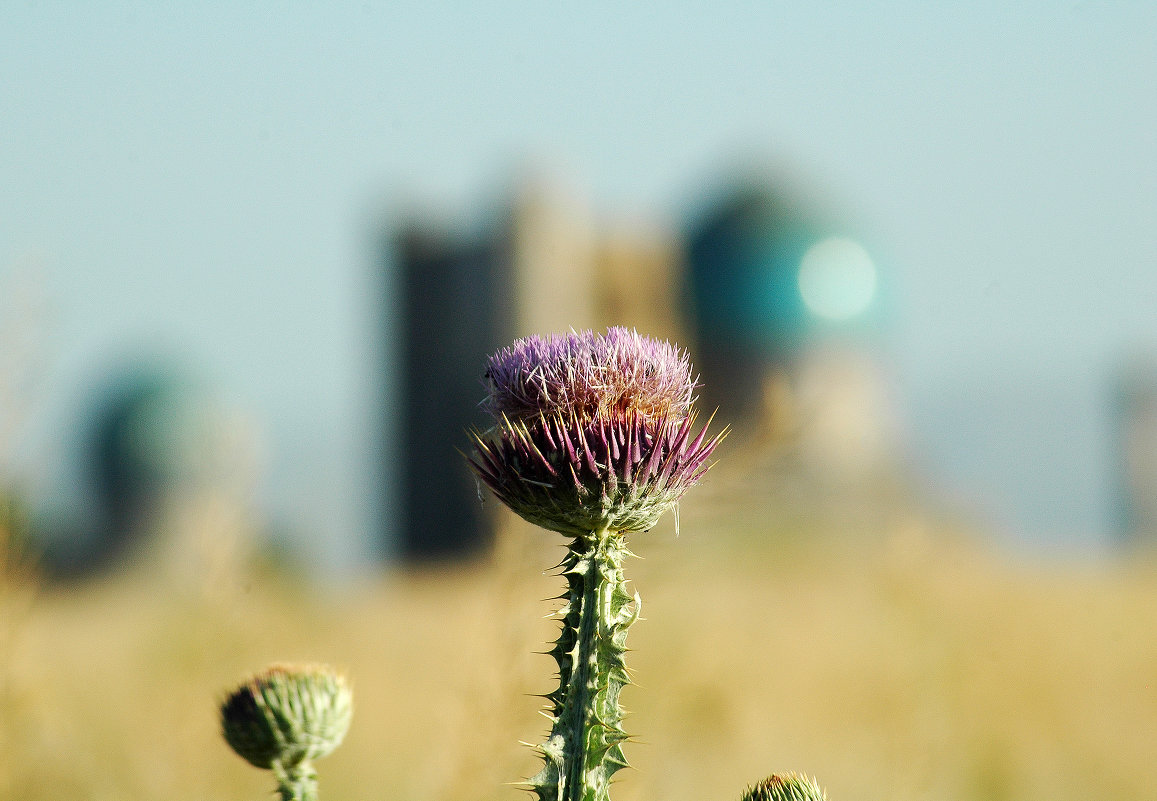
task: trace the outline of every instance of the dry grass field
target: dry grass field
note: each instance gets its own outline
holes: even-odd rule
[[[1146,800],[1157,798],[1157,568],[1143,559],[1016,560],[972,541],[911,520],[884,520],[876,537],[762,522],[758,511],[728,516],[706,492],[707,503],[684,507],[681,536],[675,537],[670,523],[634,541],[639,558],[628,567],[644,601],[643,619],[630,632],[636,686],[625,692],[634,769],[618,774],[617,801],[734,801],[746,785],[782,768],[815,773],[834,801],[943,799]],[[333,800],[484,801],[524,797],[511,783],[537,770],[535,756],[517,741],[537,741],[546,728],[533,695],[550,689],[551,662],[538,654],[555,633],[547,614],[562,582],[544,571],[562,554],[553,536],[515,525],[487,564],[418,573],[394,572],[334,589],[296,590],[287,579],[259,575],[196,587],[169,587],[143,569],[74,589],[5,587],[0,708],[0,798],[17,801],[269,799],[272,779],[231,754],[218,736],[214,703],[229,686],[271,661],[324,661],[346,669],[354,685],[357,711],[343,748],[319,764],[322,797]]]

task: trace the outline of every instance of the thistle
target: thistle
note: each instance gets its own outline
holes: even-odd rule
[[[655,341],[626,328],[610,328],[604,335],[591,332],[523,339],[491,356],[486,372],[489,394],[484,406],[495,421],[491,430],[471,433],[475,452],[467,458],[479,478],[504,503],[524,519],[570,538],[568,552],[559,567],[569,586],[558,611],[562,630],[551,652],[559,667],[559,687],[546,696],[552,732],[539,749],[545,765],[528,783],[541,801],[608,801],[611,776],[627,764],[621,746],[626,739],[618,694],[629,679],[624,660],[626,631],[639,616],[641,599],[627,588],[621,565],[629,554],[624,535],[649,530],[708,469],[710,455],[726,432],[708,438],[707,426],[698,427],[693,407],[695,385],[687,355],[668,343]]]
[[[827,801],[826,793],[819,787],[815,780],[795,773],[785,773],[783,774],[773,774],[744,793],[741,801]]]
[[[344,678],[325,666],[310,665],[304,666],[275,665],[250,678],[228,696],[219,708],[223,737],[235,752],[256,767],[273,771],[282,801],[317,801],[317,775],[311,762],[332,752],[342,741],[348,729],[352,712],[352,694]]]

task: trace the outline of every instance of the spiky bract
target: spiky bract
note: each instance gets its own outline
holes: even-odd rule
[[[708,460],[723,434],[708,439],[706,426],[697,431],[691,407],[695,385],[686,356],[667,342],[658,342],[622,328],[610,328],[604,336],[589,331],[560,337],[522,339],[491,357],[487,373],[491,393],[485,405],[497,421],[490,433],[472,432],[476,452],[468,459],[481,480],[513,511],[533,523],[574,537],[605,529],[621,532],[649,530],[707,470]]]
[[[826,793],[821,789],[815,779],[789,772],[781,774],[773,774],[744,793],[741,801],[827,801]]]
[[[637,415],[586,422],[544,417],[532,422],[504,420],[494,440],[475,433],[475,455],[469,460],[480,478],[500,500],[527,521],[575,537],[603,528],[619,531],[647,531],[703,475],[720,436],[707,440],[707,427],[695,433],[694,414],[680,420],[668,417],[655,421]]]
[[[341,743],[349,727],[352,711],[352,694],[344,678],[325,666],[307,665],[303,666],[275,665],[252,677],[230,694],[221,706],[220,713],[223,736],[233,750],[256,767],[273,770],[288,769],[329,754]]]

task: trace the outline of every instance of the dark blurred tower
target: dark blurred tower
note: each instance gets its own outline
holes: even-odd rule
[[[456,449],[462,446],[467,427],[484,425],[477,406],[482,394],[481,373],[486,356],[504,337],[510,312],[500,304],[509,294],[510,275],[499,242],[463,237],[429,223],[411,222],[403,226],[392,245],[399,278],[400,429],[397,454],[386,454],[385,458],[397,462],[392,472],[397,477],[400,510],[398,551],[405,560],[423,560],[467,556],[485,551],[492,538],[474,483]]]
[[[458,450],[466,445],[465,429],[489,425],[479,406],[485,392],[483,377],[487,356],[516,337],[589,327],[595,323],[594,274],[589,226],[582,208],[539,183],[527,183],[514,192],[513,201],[477,231],[466,232],[426,221],[406,222],[392,242],[391,257],[399,277],[398,294],[400,385],[397,392],[401,408],[397,454],[386,454],[398,483],[398,552],[403,559],[415,561],[469,557],[487,551],[495,535],[489,507],[484,510],[478,487]]]
[[[181,446],[187,438],[178,430],[186,426],[189,387],[168,369],[138,365],[110,372],[106,385],[97,390],[92,414],[86,422],[79,456],[83,471],[82,480],[89,503],[81,518],[60,529],[46,532],[43,561],[50,576],[66,578],[86,576],[124,564],[130,557],[139,557],[154,534],[167,497],[181,478],[185,457]]]
[[[1150,359],[1135,359],[1121,370],[1116,379],[1113,408],[1116,454],[1116,472],[1114,505],[1116,512],[1116,533],[1123,543],[1157,542],[1157,362]]]
[[[256,544],[249,507],[257,470],[257,448],[254,432],[246,419],[220,403],[206,388],[172,368],[145,363],[136,363],[110,372],[105,386],[99,389],[80,454],[90,502],[82,519],[48,534],[44,557],[45,569],[59,577],[83,576],[144,559],[153,569],[164,569],[174,580],[198,586],[238,568]]]
[[[165,494],[178,479],[181,458],[172,446],[172,431],[187,401],[177,381],[160,371],[146,370],[119,379],[94,420],[90,445],[93,484],[105,531],[97,559],[114,558],[151,529]]]

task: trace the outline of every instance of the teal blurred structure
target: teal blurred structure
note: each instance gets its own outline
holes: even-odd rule
[[[240,565],[256,544],[256,525],[250,508],[257,470],[256,436],[248,419],[223,405],[207,384],[170,363],[135,359],[107,369],[103,383],[92,390],[75,455],[78,503],[72,515],[47,515],[34,525],[43,567],[52,579],[82,578],[138,561],[167,572],[174,580],[196,586]]]
[[[861,343],[871,339],[881,323],[880,283],[876,268],[867,251],[836,223],[805,207],[802,201],[771,183],[746,181],[737,183],[689,224],[685,238],[690,307],[699,364],[705,378],[704,398],[728,417],[749,418],[761,415],[767,380],[771,374],[798,366],[816,346],[826,343]]]

